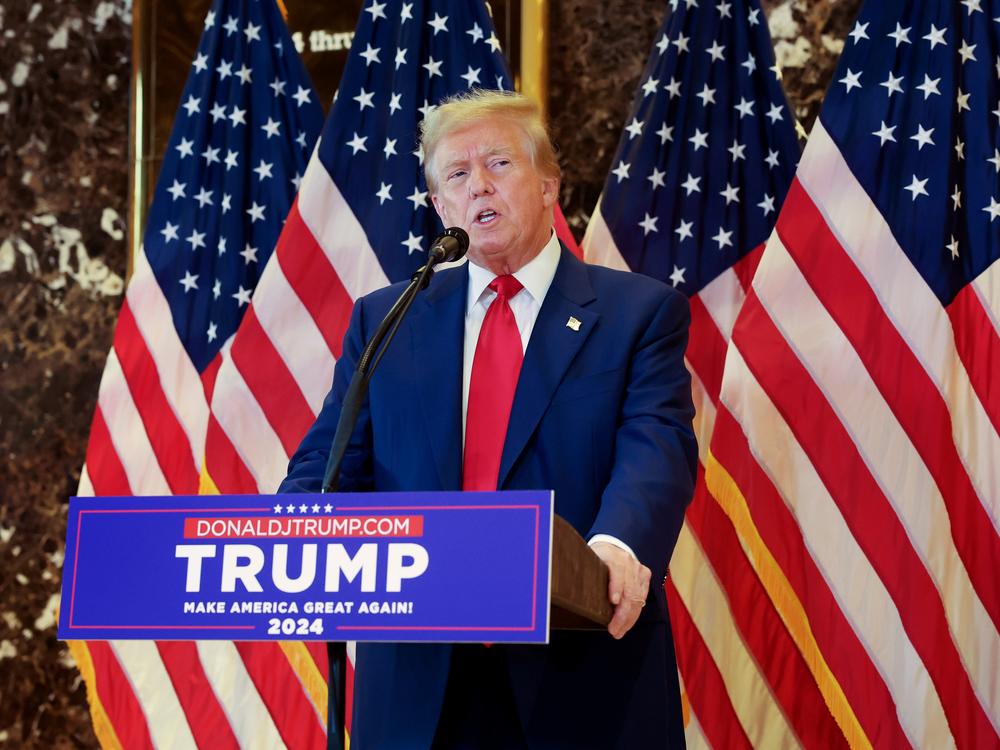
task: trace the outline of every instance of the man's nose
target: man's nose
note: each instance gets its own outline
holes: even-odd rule
[[[475,198],[484,195],[492,194],[493,188],[491,177],[488,171],[482,167],[479,166],[472,168],[468,184],[471,197]]]

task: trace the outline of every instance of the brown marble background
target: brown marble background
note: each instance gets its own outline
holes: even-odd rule
[[[61,569],[67,498],[77,485],[100,376],[121,297],[126,261],[125,230],[130,29],[130,0],[58,2],[54,0],[5,0],[0,7],[0,677],[0,746],[16,748],[96,748],[87,713],[84,686],[63,645],[55,640],[54,613]],[[564,211],[580,236],[601,188],[645,60],[666,6],[665,0],[550,0],[552,29],[551,120],[565,168]],[[764,0],[789,98],[806,129],[811,126],[860,0]]]

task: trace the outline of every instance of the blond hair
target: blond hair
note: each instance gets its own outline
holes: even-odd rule
[[[491,118],[502,118],[514,123],[524,131],[527,151],[533,166],[545,178],[561,178],[561,172],[555,151],[537,107],[531,100],[516,92],[473,89],[469,92],[455,95],[446,99],[425,117],[420,126],[420,143],[424,157],[424,173],[430,192],[437,193],[436,176],[434,172],[434,158],[437,147],[444,138],[452,133]]]

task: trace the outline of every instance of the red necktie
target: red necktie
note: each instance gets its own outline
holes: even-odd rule
[[[496,277],[488,286],[497,293],[485,315],[476,348],[472,369],[467,410],[463,473],[463,491],[491,491],[496,489],[501,459],[510,413],[523,356],[522,345],[515,318],[507,301],[522,289],[520,282],[511,275]]]

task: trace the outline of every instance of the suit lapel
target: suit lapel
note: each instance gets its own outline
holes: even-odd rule
[[[411,311],[409,321],[413,362],[413,372],[422,406],[426,429],[442,489],[461,489],[461,420],[464,319],[468,280],[467,268],[461,266],[439,272],[433,283],[423,295],[420,307]]]
[[[584,307],[595,298],[587,273],[585,264],[563,248],[554,279],[546,295],[534,326],[522,366],[513,404],[501,462],[498,485],[501,489],[511,468],[524,449],[530,437],[536,428],[565,372],[593,330],[599,318],[597,313]]]

